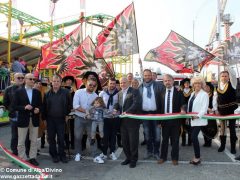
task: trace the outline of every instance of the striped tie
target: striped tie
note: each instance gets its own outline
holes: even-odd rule
[[[168,90],[167,101],[167,113],[171,112],[170,111],[170,96],[171,90]]]

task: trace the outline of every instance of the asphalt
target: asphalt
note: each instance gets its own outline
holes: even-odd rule
[[[217,151],[219,143],[218,139],[214,139],[212,148],[206,148],[202,147],[203,141],[202,137],[200,134],[201,153],[202,161],[201,165],[197,166],[190,165],[189,161],[193,156],[193,146],[180,146],[180,157],[178,166],[173,166],[171,162],[170,155],[171,148],[169,145],[169,158],[167,162],[161,165],[158,165],[155,159],[144,160],[144,155],[146,151],[146,146],[139,145],[139,160],[136,168],[132,169],[127,166],[123,166],[120,164],[125,158],[122,148],[118,148],[117,151],[118,160],[114,161],[110,160],[106,160],[104,164],[97,164],[93,162],[92,157],[89,156],[89,152],[85,150],[83,159],[79,162],[75,162],[72,158],[67,164],[59,163],[53,163],[48,154],[48,144],[44,149],[40,149],[40,155],[36,158],[40,164],[39,167],[46,171],[52,170],[56,172],[48,172],[50,179],[65,180],[140,180],[158,180],[156,179],[169,180],[239,180],[240,162],[236,162],[234,159],[235,155],[232,155],[229,151],[229,141],[225,152],[219,153]],[[6,172],[6,169],[21,169],[20,167],[13,163],[6,157],[2,151],[0,152],[0,179],[12,179],[13,177],[9,178],[3,177],[1,175],[28,175],[29,173]],[[10,142],[10,129],[9,125],[4,127],[0,127],[0,141],[5,147],[9,148]],[[239,142],[238,140],[237,149],[237,155],[239,155]],[[31,179],[29,178],[18,178],[21,176],[15,176],[16,179]],[[142,141],[142,130],[141,128],[140,137],[140,141]],[[240,130],[237,128],[238,137],[240,137]]]

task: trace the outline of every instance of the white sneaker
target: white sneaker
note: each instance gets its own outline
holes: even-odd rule
[[[93,161],[94,163],[103,164],[104,163],[103,159],[99,156],[98,156],[94,158]]]
[[[99,155],[100,158],[104,160],[107,159],[107,156],[102,153]]]
[[[81,160],[81,156],[78,152],[78,154],[76,154],[75,159],[76,163],[77,162]]]
[[[113,160],[117,160],[117,158],[114,152],[113,151],[110,155],[110,158]]]

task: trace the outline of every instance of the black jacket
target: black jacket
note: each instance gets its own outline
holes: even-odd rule
[[[123,112],[135,114],[139,113],[141,109],[141,97],[139,91],[131,87],[129,87],[123,104],[123,93],[121,90],[118,94],[118,102],[119,103],[115,104],[114,109],[118,110],[122,113]]]
[[[25,87],[24,87],[17,89],[16,94],[15,92],[13,108],[16,112],[17,110],[17,121],[18,127],[28,127],[29,125],[30,117],[32,118],[32,122],[34,127],[38,127],[39,125],[39,117],[40,113],[36,114],[34,114],[34,108],[39,108],[41,112],[42,104],[42,100],[40,91],[36,90],[38,89],[33,89],[32,96],[32,102],[31,104],[33,108],[31,111],[27,110],[25,110],[25,106],[29,104],[30,104],[27,93]]]
[[[7,87],[4,92],[3,104],[8,111],[9,111],[9,117],[12,118],[16,118],[16,113],[13,108],[13,99],[15,95],[17,89],[21,87],[14,85],[10,85],[12,86]]]
[[[57,93],[58,97],[59,95],[59,100],[61,100],[62,104],[60,105],[63,110],[62,112],[60,109],[58,114],[51,114],[50,112],[51,108],[56,108],[53,106],[57,105],[51,103],[51,98],[53,97],[53,93],[52,89],[47,92],[44,96],[43,103],[43,109],[42,114],[43,120],[46,120],[50,118],[57,118],[59,117],[64,119],[71,111],[72,107],[72,98],[69,90],[62,88],[61,87]],[[59,107],[59,104],[58,105]]]

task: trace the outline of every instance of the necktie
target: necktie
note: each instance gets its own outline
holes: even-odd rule
[[[171,90],[168,90],[167,101],[167,113],[171,112],[170,111],[170,96]]]

